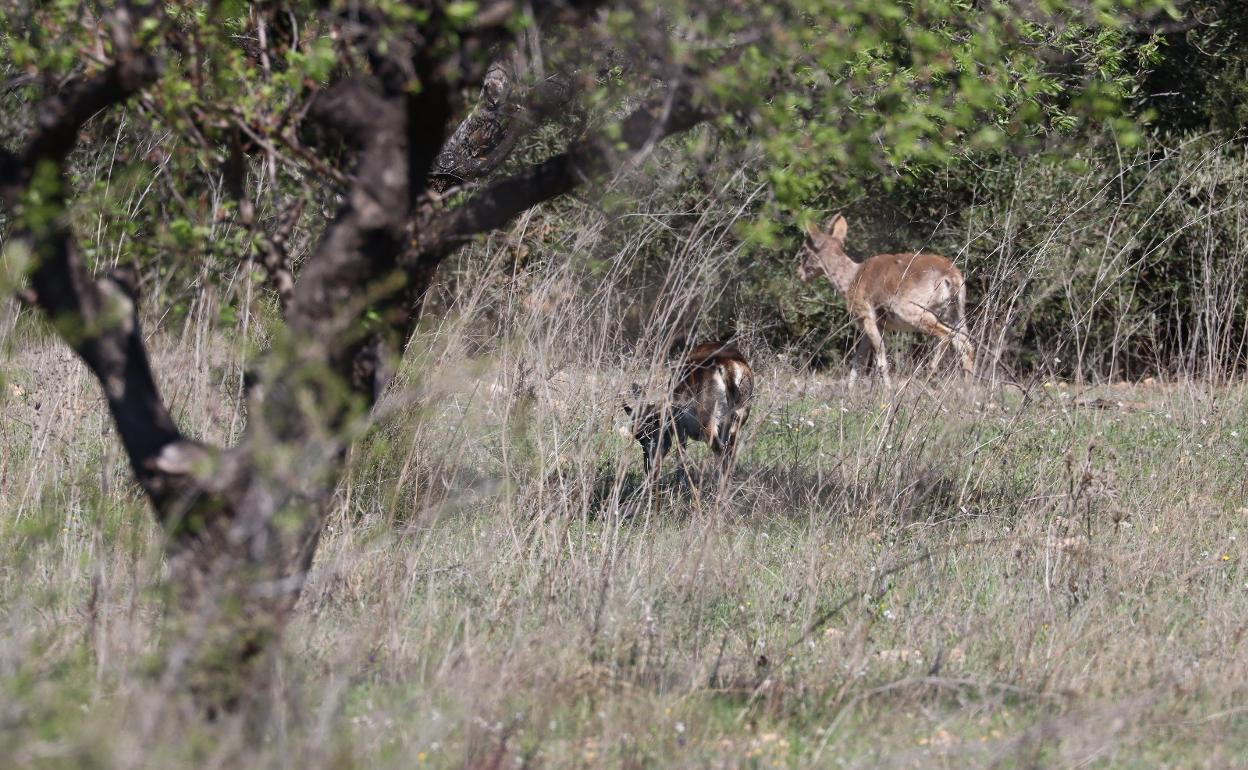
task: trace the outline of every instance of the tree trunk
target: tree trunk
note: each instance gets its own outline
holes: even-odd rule
[[[322,91],[307,115],[353,149],[354,173],[342,206],[288,292],[287,322],[257,371],[243,440],[232,449],[213,448],[181,434],[157,389],[139,327],[137,280],[125,269],[98,280],[91,276],[69,225],[65,164],[83,125],[96,113],[126,101],[158,77],[160,63],[132,46],[124,4],[117,17],[114,63],[97,74],[73,80],[39,104],[37,126],[20,154],[0,150],[0,199],[13,215],[13,241],[26,245],[37,264],[24,299],[37,305],[99,380],[137,480],[147,495],[168,539],[172,597],[166,683],[189,689],[207,714],[237,711],[265,696],[269,661],[297,603],[331,507],[348,448],[383,389],[420,315],[420,305],[441,261],[479,234],[502,227],[521,212],[608,171],[619,161],[617,147],[636,150],[705,119],[682,88],[634,111],[612,135],[588,135],[554,157],[485,187],[455,210],[437,211],[428,187],[440,154],[479,160],[462,174],[488,174],[514,144],[514,126],[501,134],[461,128],[446,145],[458,84],[447,73],[470,78],[476,69],[447,60],[435,45],[408,51],[388,40],[390,59],[374,58],[372,74],[347,78]],[[501,22],[459,38],[482,46],[506,29]],[[408,87],[413,75],[422,88]]]

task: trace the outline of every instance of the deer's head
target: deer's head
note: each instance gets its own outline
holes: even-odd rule
[[[829,257],[833,256],[849,259],[844,247],[848,221],[838,213],[830,222],[826,229],[821,228],[813,221],[806,226],[807,238],[802,247],[802,255],[797,270],[797,277],[803,282],[808,282],[825,273],[822,266]]]
[[[667,451],[672,442],[670,418],[665,420],[664,410],[659,404],[641,402],[642,388],[634,383],[632,387],[632,401],[638,402],[635,407],[628,399],[622,399],[622,405],[625,412],[631,419],[631,434],[642,447],[646,471],[650,472],[657,458]]]

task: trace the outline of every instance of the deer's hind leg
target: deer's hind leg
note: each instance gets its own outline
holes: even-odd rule
[[[916,325],[924,332],[939,339],[932,360],[929,365],[930,372],[934,375],[951,346],[959,356],[962,373],[967,376],[974,376],[974,348],[962,329],[949,326],[932,313],[925,311]]]
[[[953,339],[953,344],[961,359],[962,368],[965,376],[973,378],[975,373],[975,345],[966,331],[966,290],[965,283],[961,283],[958,287],[955,304],[956,314],[956,320]]]
[[[956,333],[937,319],[934,324],[921,327],[924,332],[938,338],[931,360],[928,365],[929,373],[934,376],[938,371],[940,365],[946,356]]]
[[[749,413],[748,407],[743,409],[738,409],[728,414],[719,426],[718,440],[713,448],[719,459],[721,477],[730,474],[735,466],[740,431]]]
[[[952,345],[959,356],[963,373],[968,377],[974,377],[975,371],[975,350],[973,344],[963,328],[958,328],[953,330],[951,337]]]
[[[956,338],[957,332],[931,311],[925,309],[914,313],[912,317],[905,319],[912,327],[927,335],[937,338],[937,343],[931,359],[928,365],[929,374],[934,376],[937,372],[951,345],[956,347],[960,344]]]
[[[861,321],[863,330],[875,354],[875,362],[881,376],[886,389],[891,389],[891,383],[882,335],[874,309],[863,317]]]
[[[869,365],[872,348],[872,344],[868,337],[864,334],[859,334],[851,358],[851,367],[849,380],[849,384],[852,386],[856,383],[861,373],[865,371]]]

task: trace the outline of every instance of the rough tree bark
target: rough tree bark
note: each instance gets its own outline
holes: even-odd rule
[[[459,59],[432,44],[390,50],[365,73],[336,82],[317,97],[308,117],[339,136],[354,150],[354,172],[344,202],[288,292],[287,328],[260,366],[245,436],[235,448],[210,447],[181,434],[157,389],[139,327],[136,281],[129,270],[93,278],[69,226],[66,161],[84,124],[95,114],[125,102],[158,77],[161,63],[131,43],[125,11],[119,12],[113,62],[103,72],[72,81],[39,104],[37,125],[20,153],[0,152],[0,199],[15,218],[9,247],[29,250],[34,267],[25,299],[37,305],[99,380],[137,480],[165,531],[177,610],[166,679],[189,688],[209,712],[235,709],[262,692],[267,658],[293,611],[313,559],[350,443],[386,384],[390,361],[401,354],[440,262],[478,234],[504,226],[519,213],[610,171],[627,154],[704,120],[688,88],[675,88],[627,116],[616,135],[587,135],[556,156],[487,186],[450,212],[427,205],[428,189],[457,107],[458,78],[474,74],[467,60],[505,35],[504,17],[489,6],[478,17],[498,19],[462,36]],[[490,140],[488,152],[472,156],[495,160],[502,143]],[[577,3],[551,3],[562,14],[578,8]],[[417,92],[406,85],[414,73],[423,85]],[[481,162],[471,173],[480,174],[493,167]]]
[[[536,125],[570,103],[576,91],[567,77],[551,76],[526,90],[517,84],[515,74],[510,64],[500,59],[487,70],[478,105],[453,131],[436,159],[430,184],[435,191],[440,193],[457,184],[479,181],[499,168],[522,138]]]

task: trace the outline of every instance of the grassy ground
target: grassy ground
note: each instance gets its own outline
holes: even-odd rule
[[[913,380],[892,395],[793,370],[780,360],[758,354],[760,392],[736,475],[722,487],[700,470],[701,446],[649,496],[640,487],[640,451],[618,432],[617,395],[631,372],[607,366],[536,371],[502,353],[489,359],[431,352],[414,371],[382,409],[386,421],[358,446],[298,617],[287,636],[262,745],[246,746],[247,725],[197,726],[160,673],[160,537],[131,483],[92,382],[58,347],[29,340],[6,363],[0,502],[0,765],[64,767],[217,766],[352,767],[1225,767],[1248,758],[1248,580],[1243,543],[1248,514],[1248,389],[1181,384],[1004,387]],[[240,428],[226,356],[199,355],[191,342],[169,340],[160,353],[166,391],[192,434],[225,440]]]

